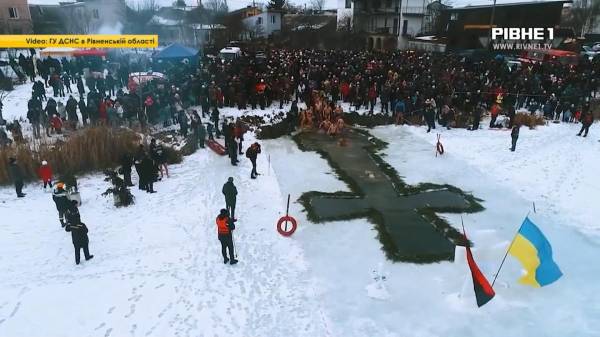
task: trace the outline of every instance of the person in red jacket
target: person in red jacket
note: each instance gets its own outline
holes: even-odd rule
[[[62,129],[63,123],[61,119],[58,115],[55,114],[52,118],[50,122],[50,123],[56,134],[62,134]]]
[[[265,92],[267,88],[267,84],[266,84],[264,79],[261,79],[259,83],[256,84],[255,89],[257,94],[258,100],[261,110],[264,110],[266,106],[266,101]]]
[[[245,125],[241,122],[239,118],[238,118],[235,125],[234,130],[234,137],[238,139],[239,143],[239,155],[243,155],[243,145],[244,135],[246,131],[246,129]]]
[[[234,247],[233,242],[232,232],[235,228],[234,221],[229,216],[229,212],[225,209],[221,209],[220,213],[216,219],[218,238],[221,244],[221,250],[225,265],[229,262],[232,265],[236,264],[239,261],[235,259]],[[227,256],[227,251],[229,251],[229,259]]]
[[[372,115],[374,111],[374,109],[377,99],[378,94],[377,91],[375,83],[373,83],[370,87],[368,91],[368,97],[370,105],[370,109],[369,113]]]
[[[52,175],[53,175],[51,166],[45,160],[40,164],[42,164],[38,170],[38,175],[42,181],[43,183],[43,187],[45,190],[48,185],[51,189],[52,187]]]
[[[342,97],[343,102],[348,102],[348,98],[350,91],[350,87],[348,82],[346,81],[342,81],[342,83],[340,87],[340,90]]]
[[[590,127],[593,123],[593,115],[591,111],[586,111],[583,115],[581,119],[582,127],[580,131],[577,135],[577,136],[581,136],[583,132],[583,137],[587,137],[588,132]]]

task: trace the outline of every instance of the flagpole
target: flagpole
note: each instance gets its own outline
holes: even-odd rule
[[[519,228],[513,238],[504,256],[497,272],[495,275],[491,286],[493,287],[501,269],[502,268],[505,261],[509,252],[513,245],[520,230],[522,226],[522,223]],[[527,218],[530,213],[530,210],[525,217]]]

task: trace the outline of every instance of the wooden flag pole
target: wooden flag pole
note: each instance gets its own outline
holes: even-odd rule
[[[522,226],[522,224],[521,224],[518,229],[511,242],[504,256],[497,272],[495,275],[491,286],[493,287],[498,276],[510,250],[512,247],[521,228]],[[529,211],[526,216],[526,219],[530,213]]]

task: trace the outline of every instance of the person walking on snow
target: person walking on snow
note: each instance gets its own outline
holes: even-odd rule
[[[224,264],[230,263],[232,265],[236,264],[239,261],[235,259],[235,254],[234,250],[232,232],[235,228],[234,221],[233,219],[229,217],[229,212],[225,209],[221,209],[220,213],[217,217],[216,220],[218,235],[218,239],[221,244],[221,250],[224,262]],[[229,253],[229,259],[227,256],[227,250]]]
[[[156,142],[156,139],[152,138],[149,148],[151,158],[153,159],[155,163],[158,167],[160,172],[160,178],[161,180],[164,176],[165,173],[168,179],[169,177],[169,173],[167,164],[163,147],[161,144]]]
[[[223,185],[222,192],[225,195],[226,209],[231,216],[231,218],[235,220],[235,212],[237,191],[236,187],[233,182],[233,177],[229,177],[227,182]]]
[[[259,143],[255,142],[247,149],[246,153],[246,157],[249,158],[252,164],[251,179],[256,179],[257,175],[259,175],[259,174],[256,169],[256,163],[257,157],[261,152],[261,147]]]
[[[512,144],[511,151],[514,152],[516,148],[517,141],[519,136],[520,126],[520,124],[515,124],[512,129],[511,134]]]
[[[55,203],[59,216],[59,220],[62,226],[65,227],[67,223],[65,220],[65,214],[67,210],[70,206],[70,202],[68,198],[66,190],[64,188],[64,183],[58,182],[55,187],[52,194],[52,198]]]
[[[121,165],[121,172],[123,175],[125,184],[130,187],[134,186],[134,185],[131,180],[131,176],[133,163],[133,159],[131,155],[127,153],[122,156],[120,161]]]
[[[583,132],[583,137],[587,137],[588,132],[590,127],[593,123],[593,115],[591,111],[587,111],[582,117],[581,119],[582,127],[577,136],[581,136]]]
[[[53,175],[51,166],[44,159],[41,164],[40,168],[38,170],[38,175],[42,181],[44,190],[45,190],[48,185],[51,189],[52,187],[52,175]]]
[[[16,158],[12,157],[9,160],[9,174],[14,184],[17,196],[20,198],[25,197],[26,193],[22,193],[22,189],[24,184],[23,180],[24,180],[22,169],[17,164]]]
[[[77,201],[73,200],[75,201],[71,201],[70,205],[66,213],[67,219],[67,224],[64,231],[71,232],[72,238],[72,242],[74,246],[75,252],[75,261],[78,266],[80,262],[80,252],[83,248],[85,260],[87,261],[93,258],[95,255],[90,255],[89,250],[89,246],[88,229],[86,225],[80,221],[80,215],[77,206]]]

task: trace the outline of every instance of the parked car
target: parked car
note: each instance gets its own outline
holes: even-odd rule
[[[242,53],[240,48],[238,47],[226,47],[222,49],[221,49],[219,53],[219,57],[224,60],[226,61],[230,61],[238,58],[241,57]]]
[[[577,53],[569,51],[553,49],[535,49],[533,50],[524,50],[519,57],[519,61],[526,63],[558,63],[566,65],[577,65],[579,61],[579,56]]]
[[[591,60],[595,57],[599,55],[600,55],[600,44],[597,44],[598,48],[594,49],[595,45],[594,47],[585,45],[583,47],[582,45],[581,55],[585,57],[588,57],[589,60]]]

